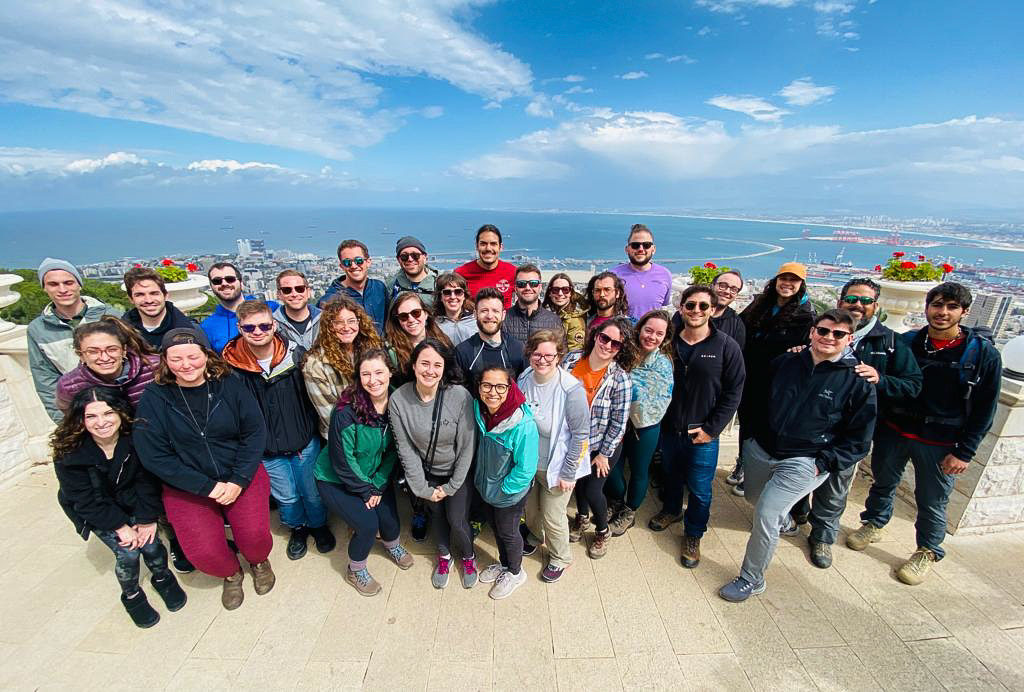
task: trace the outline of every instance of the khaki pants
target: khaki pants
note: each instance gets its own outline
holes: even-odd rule
[[[546,470],[537,473],[526,503],[526,520],[529,531],[528,543],[533,546],[546,545],[549,555],[549,562],[552,567],[564,569],[572,563],[572,555],[569,540],[569,531],[567,509],[572,493],[548,487]]]

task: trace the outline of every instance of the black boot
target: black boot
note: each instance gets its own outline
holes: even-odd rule
[[[307,543],[309,532],[306,527],[291,528],[291,533],[286,548],[286,554],[289,559],[294,560],[302,558],[307,552]]]
[[[174,570],[180,573],[185,574],[194,572],[195,568],[185,555],[176,537],[172,534],[168,536],[169,555],[171,564]]]
[[[322,554],[328,553],[334,550],[336,546],[336,538],[326,524],[320,527],[309,529],[310,534],[313,536],[317,551]]]
[[[186,604],[187,598],[185,593],[181,588],[173,574],[168,571],[164,577],[158,580],[155,576],[151,579],[151,583],[162,599],[165,605],[170,612],[174,612],[179,610]]]
[[[144,593],[140,589],[133,597],[129,599],[122,592],[121,601],[135,625],[140,628],[148,628],[153,626],[159,622],[160,618],[159,613],[151,607]]]

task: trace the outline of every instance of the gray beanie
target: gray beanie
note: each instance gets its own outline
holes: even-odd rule
[[[424,254],[428,254],[422,242],[413,236],[404,236],[397,241],[396,246],[396,257],[403,249],[412,248],[417,249]]]
[[[83,279],[78,269],[72,264],[65,260],[46,257],[40,265],[37,271],[37,276],[41,286],[44,286],[44,278],[46,273],[53,270],[62,270],[66,271],[74,276],[80,286],[83,284]]]

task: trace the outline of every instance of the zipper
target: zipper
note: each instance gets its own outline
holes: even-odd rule
[[[791,406],[776,435],[777,437],[781,437],[786,430],[789,422],[792,417],[794,411],[799,410],[806,401],[810,398],[811,393],[810,380],[805,387],[806,391],[800,399],[798,403]],[[812,382],[817,366],[812,364],[811,373],[811,380]]]
[[[221,473],[219,465],[215,460],[210,449],[209,442],[205,434],[197,430],[200,434],[201,440],[202,438],[206,449],[208,457],[213,466],[218,478]],[[176,412],[182,419],[194,429],[196,427],[194,423],[184,416],[184,414],[179,410],[174,402],[170,402],[172,410]],[[212,419],[213,414],[221,404],[219,397],[213,407],[211,408],[208,420]],[[212,392],[207,395],[212,396]]]

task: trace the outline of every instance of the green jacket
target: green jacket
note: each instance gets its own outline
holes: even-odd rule
[[[433,303],[433,295],[435,288],[435,282],[438,275],[437,270],[427,266],[425,278],[415,286],[409,280],[404,271],[400,269],[385,281],[389,306],[401,292],[411,291],[417,293],[427,307],[431,307]]]
[[[331,417],[327,448],[318,458],[314,470],[314,476],[319,480],[341,485],[345,491],[367,501],[374,495],[381,495],[391,479],[398,458],[393,430],[385,418],[375,423],[366,423],[359,421],[354,407],[350,404],[343,408],[335,410]]]
[[[539,444],[539,434],[532,414],[527,404],[523,404],[518,410],[490,431],[486,431],[480,408],[480,402],[474,400],[474,414],[478,429],[474,482],[484,501],[494,507],[510,507],[517,504],[529,490],[538,466]]]

